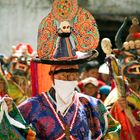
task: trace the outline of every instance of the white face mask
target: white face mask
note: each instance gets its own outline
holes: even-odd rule
[[[61,112],[62,115],[70,105],[72,103],[72,99],[74,95],[74,88],[76,87],[77,81],[67,81],[54,79],[54,88],[56,91],[56,95],[57,107],[57,111],[59,111]]]

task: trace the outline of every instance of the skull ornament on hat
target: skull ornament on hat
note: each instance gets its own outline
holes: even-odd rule
[[[84,63],[93,59],[97,57],[98,53],[95,49],[97,48],[99,40],[99,35],[97,27],[95,20],[91,14],[86,10],[78,6],[77,1],[78,0],[55,0],[53,4],[52,9],[48,16],[44,18],[40,24],[38,32],[38,50],[37,48],[39,58],[34,59],[35,62],[50,64],[63,65],[73,64]],[[80,58],[79,56],[80,53]]]
[[[59,27],[61,32],[66,33],[70,33],[70,23],[68,21],[64,21],[60,23],[60,27]]]

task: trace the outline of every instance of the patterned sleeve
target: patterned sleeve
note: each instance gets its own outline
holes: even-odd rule
[[[101,101],[98,100],[98,104],[97,106],[99,114],[99,118],[101,123],[101,126],[104,137],[104,139],[115,140],[119,140],[119,135],[121,127],[118,121],[115,120],[107,110]]]
[[[96,99],[93,98],[92,101],[89,102],[92,104],[93,109],[91,110],[96,110],[98,113],[98,117],[100,122],[100,126],[102,131],[102,133],[104,136],[107,131],[108,123],[107,116],[108,112],[104,105],[102,104],[100,100]]]
[[[28,124],[32,123],[31,122],[31,118],[30,115],[31,117],[32,107],[33,106],[32,102],[31,102],[28,100],[22,103],[22,104],[18,106],[18,108],[20,111],[20,112],[27,123]]]
[[[9,114],[13,119],[19,122],[25,126],[25,129],[20,129],[22,128],[15,127],[15,130],[21,134],[22,134],[23,137],[27,139],[29,138],[31,140],[35,140],[36,136],[36,134],[35,130],[31,125],[30,127],[29,123],[26,123],[28,122],[24,119],[23,114],[22,115],[19,109],[18,109],[15,103],[13,103],[13,109]]]

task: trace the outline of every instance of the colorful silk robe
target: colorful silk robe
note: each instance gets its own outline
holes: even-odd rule
[[[139,140],[140,138],[140,126],[138,125],[134,127],[132,125],[128,118],[125,114],[124,111],[122,111],[117,101],[113,106],[111,110],[111,113],[115,119],[119,121],[122,127],[121,131],[120,132],[120,140]],[[133,109],[132,112],[136,119],[139,120],[139,117],[140,119],[138,112],[140,111],[137,109]],[[137,104],[138,106],[138,103]]]
[[[1,99],[0,102],[0,140],[26,140],[24,139],[29,140],[35,140],[36,138],[36,134],[29,125],[27,125],[25,121],[21,115],[14,102],[13,104],[13,108],[12,112],[8,113],[8,106],[7,106],[5,101],[3,100],[5,99]],[[12,116],[13,116],[13,118],[9,117]]]
[[[109,131],[118,132],[121,126],[117,125],[119,127],[114,127],[115,125],[114,121],[110,121],[111,123],[112,128],[107,129],[108,124],[107,120],[107,116],[108,117],[112,120],[107,111],[103,105],[100,101],[92,97],[77,93],[76,93],[72,103],[68,111],[65,116],[61,116],[60,112],[56,113],[56,106],[54,101],[52,97],[50,95],[53,93],[43,93],[35,97],[29,99],[23,103],[19,106],[19,109],[24,118],[29,124],[31,123],[36,130],[37,138],[39,140],[65,140],[67,135],[66,131],[66,128],[69,128],[70,135],[70,139],[72,140],[76,139],[77,140],[87,140],[92,138],[93,139],[101,139],[105,133],[109,130]],[[91,135],[92,132],[92,137]]]

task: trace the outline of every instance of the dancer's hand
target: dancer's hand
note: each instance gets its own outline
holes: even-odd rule
[[[5,101],[8,107],[8,112],[11,112],[13,110],[13,106],[12,101],[13,103],[13,99],[7,95],[6,94],[3,98]]]

